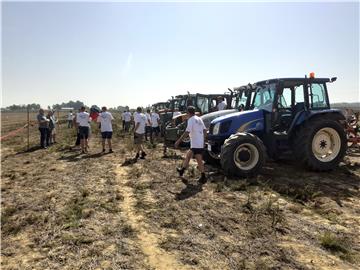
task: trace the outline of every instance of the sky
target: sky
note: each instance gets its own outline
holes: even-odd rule
[[[316,77],[338,77],[337,81],[329,86],[330,102],[360,102],[359,85],[359,2],[338,3],[334,2],[280,3],[192,3],[186,2],[180,3],[65,2],[2,2],[2,107],[14,104],[40,103],[43,107],[71,100],[81,100],[87,105],[93,105],[113,107],[123,105],[132,107],[149,105],[189,91],[193,93],[224,93],[225,89],[267,79],[285,77],[303,77],[311,72],[315,72]]]

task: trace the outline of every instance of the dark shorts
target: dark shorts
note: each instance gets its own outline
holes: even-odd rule
[[[112,137],[112,133],[114,132],[110,132],[108,131],[106,132],[101,132],[102,138],[105,139],[111,139]]]
[[[142,134],[134,133],[134,144],[142,144],[144,139],[144,134]]]
[[[88,139],[89,135],[89,127],[86,127],[80,126],[79,129],[80,138],[83,139]]]
[[[202,155],[204,150],[203,148],[193,148],[189,149],[193,152],[193,155]]]
[[[152,127],[152,131],[155,133],[160,133],[160,127],[159,126],[157,127]]]

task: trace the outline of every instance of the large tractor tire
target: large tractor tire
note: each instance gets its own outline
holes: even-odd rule
[[[316,118],[309,121],[305,124],[299,127],[295,134],[293,141],[293,146],[292,146],[294,154],[297,160],[310,169],[317,171],[327,171],[336,168],[345,155],[347,147],[347,143],[346,134],[342,125],[335,120],[324,118]]]
[[[254,176],[258,174],[262,168],[265,162],[266,153],[264,144],[258,137],[252,134],[248,133],[238,133],[231,136],[225,141],[221,151],[220,158],[220,163],[226,175],[233,175],[241,177],[250,177]]]

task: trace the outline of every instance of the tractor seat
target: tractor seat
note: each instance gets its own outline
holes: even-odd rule
[[[292,113],[293,117],[294,117],[300,112],[304,110],[305,106],[304,107],[305,103],[304,102],[300,102],[296,104],[293,108]]]

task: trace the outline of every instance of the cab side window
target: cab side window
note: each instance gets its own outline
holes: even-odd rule
[[[325,88],[324,84],[318,83],[311,83],[309,87],[309,95],[310,95],[309,99],[310,103],[310,107],[313,109],[323,108],[327,108],[328,106],[325,92]]]
[[[292,90],[289,88],[284,88],[283,91],[282,95],[279,96],[279,100],[278,101],[279,105],[279,109],[291,109],[292,103]]]

